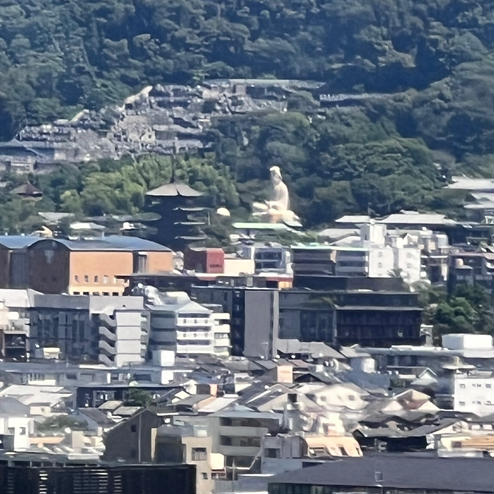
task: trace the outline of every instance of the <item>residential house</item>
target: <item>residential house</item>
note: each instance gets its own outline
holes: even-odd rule
[[[114,427],[107,431],[104,436],[105,450],[103,457],[104,461],[121,461],[132,464],[141,463],[151,463],[155,461],[155,441],[158,427],[162,424],[162,419],[150,410],[132,407],[133,409],[129,410],[130,416],[119,423]],[[114,414],[126,412],[121,407],[113,412]]]

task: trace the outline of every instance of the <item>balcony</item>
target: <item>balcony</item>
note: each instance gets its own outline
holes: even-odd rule
[[[238,426],[219,426],[218,432],[220,436],[235,437],[262,437],[268,433],[268,427],[260,427]]]
[[[213,326],[212,331],[214,333],[225,333],[229,334],[230,332],[230,325],[228,324],[218,324],[220,325]]]
[[[212,323],[208,315],[207,317],[197,318],[187,318],[177,317],[176,322],[176,327],[210,327]]]
[[[218,445],[218,451],[226,456],[240,456],[255,457],[260,452],[260,447],[242,446],[238,446]]]
[[[198,340],[208,340],[208,342],[211,338],[211,332],[209,331],[177,331],[176,334],[176,339],[179,340],[187,340],[191,341]]]
[[[113,331],[104,326],[100,326],[99,329],[99,334],[100,336],[105,338],[110,341],[113,342],[116,340],[116,336]]]
[[[98,316],[100,323],[101,324],[107,326],[105,327],[115,328],[116,326],[116,320],[112,317],[107,315],[107,314],[102,313]]]
[[[99,354],[99,362],[100,362],[107,366],[111,367],[115,366],[114,361],[104,354]]]
[[[116,352],[114,347],[108,344],[106,341],[100,340],[98,345],[100,350],[102,350],[105,354],[110,356],[114,356]]]
[[[214,348],[211,344],[203,345],[198,345],[176,344],[176,352],[182,354],[214,354]]]

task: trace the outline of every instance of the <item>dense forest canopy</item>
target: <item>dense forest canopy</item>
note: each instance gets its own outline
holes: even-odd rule
[[[206,166],[228,183],[228,193],[222,194],[209,185],[216,203],[240,209],[262,193],[259,182],[267,180],[267,168],[274,162],[281,164],[304,222],[309,225],[325,224],[344,212],[372,211],[381,215],[404,208],[449,209],[449,199],[440,190],[450,174],[460,171],[475,175],[489,175],[493,161],[493,91],[494,6],[490,0],[125,0],[0,0],[0,139],[10,139],[25,122],[41,122],[75,114],[81,107],[96,108],[118,101],[148,84],[172,82],[192,85],[206,78],[265,77],[311,79],[323,82],[328,92],[359,93],[369,91],[387,95],[354,108],[333,108],[313,113],[311,97],[294,97],[286,114],[250,115],[240,119],[221,119],[211,133],[216,146],[212,155],[192,158],[187,172]],[[45,193],[46,208],[79,210],[83,213],[137,211],[147,182],[136,180],[126,159],[109,171],[97,164],[68,175],[72,181],[64,190],[58,175],[33,179]],[[28,218],[33,208],[6,194],[0,200],[2,208],[13,203]],[[10,228],[9,214],[0,220],[2,228]],[[156,176],[165,178],[165,167]]]

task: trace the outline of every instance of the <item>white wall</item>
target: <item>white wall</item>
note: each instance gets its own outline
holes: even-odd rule
[[[32,432],[32,420],[28,417],[0,416],[0,433],[5,434],[14,434],[14,450],[16,451],[28,449],[30,445],[29,440],[29,433]]]
[[[475,377],[465,374],[456,374],[454,377],[454,410],[474,413],[479,416],[484,416],[494,413],[494,380],[492,376],[481,376]]]

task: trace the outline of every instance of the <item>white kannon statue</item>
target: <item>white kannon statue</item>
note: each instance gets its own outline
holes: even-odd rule
[[[277,165],[270,168],[270,173],[272,188],[270,199],[263,203],[257,202],[253,202],[253,216],[263,219],[272,223],[284,222],[298,227],[300,223],[299,217],[294,212],[290,210],[290,204],[288,188],[282,179],[281,170]]]

